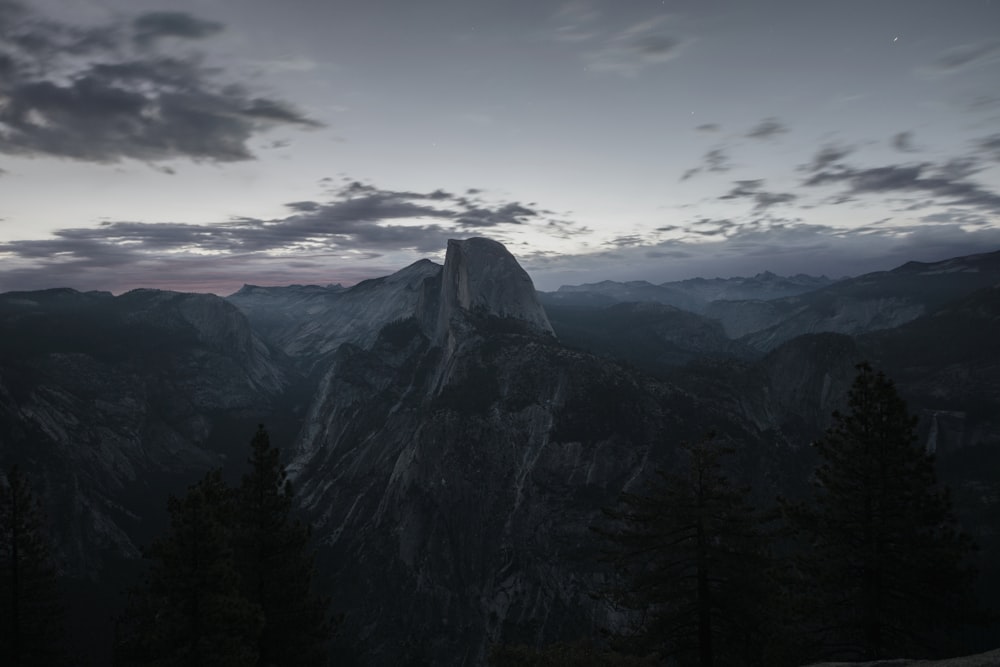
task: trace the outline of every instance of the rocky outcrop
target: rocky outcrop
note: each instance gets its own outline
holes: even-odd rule
[[[439,314],[435,335],[438,342],[444,342],[449,333],[453,333],[457,320],[467,321],[470,317],[514,321],[523,325],[526,332],[545,335],[553,335],[552,327],[539,301],[530,277],[501,243],[485,238],[473,238],[464,240],[449,240],[441,282]]]

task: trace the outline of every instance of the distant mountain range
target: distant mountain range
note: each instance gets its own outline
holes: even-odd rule
[[[921,442],[938,452],[941,474],[952,486],[961,517],[982,546],[983,595],[1000,595],[1000,338],[1000,252],[920,264],[838,281],[804,276],[693,280],[662,284],[603,282],[541,294],[504,246],[484,238],[449,242],[444,266],[423,260],[389,276],[347,287],[245,287],[228,298],[140,289],[119,296],[66,289],[0,294],[0,464],[21,463],[45,501],[67,576],[80,583],[74,605],[97,633],[111,632],[109,619],[141,549],[163,526],[165,500],[212,466],[236,475],[257,422],[265,422],[289,464],[301,510],[314,526],[324,579],[333,585],[334,606],[348,615],[336,650],[368,664],[395,665],[418,656],[436,665],[481,665],[490,643],[570,640],[618,621],[614,612],[590,596],[606,573],[589,528],[599,510],[676,458],[677,443],[715,429],[738,450],[734,470],[765,499],[780,491],[793,496],[806,486],[813,461],[809,445],[843,404],[857,362],[867,358],[894,377],[920,422]]]
[[[658,285],[643,281],[616,282],[608,281],[574,286],[564,285],[555,292],[544,293],[544,302],[559,305],[578,305],[646,301],[656,302],[695,312],[702,312],[711,302],[723,300],[766,300],[797,295],[831,285],[836,281],[825,276],[815,277],[802,274],[789,277],[782,277],[770,272],[763,272],[752,277],[712,278],[697,278],[663,283]]]

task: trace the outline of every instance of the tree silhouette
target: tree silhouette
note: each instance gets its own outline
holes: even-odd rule
[[[63,610],[53,562],[40,506],[32,494],[27,480],[16,465],[7,474],[6,482],[0,481],[0,664],[16,667],[29,667],[64,664],[65,657],[62,650],[63,630]]]
[[[810,542],[810,549],[802,564],[812,586],[813,614],[824,643],[832,653],[871,659],[917,653],[932,654],[941,648],[951,628],[972,616],[974,572],[966,563],[972,547],[970,539],[958,529],[947,490],[937,483],[933,457],[916,444],[916,423],[889,379],[865,362],[857,366],[858,374],[849,393],[849,413],[834,413],[834,424],[814,446],[823,460],[815,475],[813,506],[798,508],[796,515]]]
[[[658,470],[658,479],[641,494],[622,493],[620,507],[603,512],[613,525],[595,529],[613,544],[607,555],[624,576],[625,584],[607,591],[613,603],[638,612],[639,626],[621,634],[622,645],[643,654],[653,649],[683,665],[752,664],[763,658],[767,632],[763,602],[767,596],[768,564],[757,515],[747,502],[748,490],[734,486],[722,469],[721,458],[728,452],[710,435],[700,442],[682,445],[689,464],[681,475]]]
[[[117,662],[127,665],[234,667],[255,664],[257,657],[256,641],[262,622],[260,609],[242,596],[233,555],[231,530],[233,511],[231,491],[223,484],[220,471],[212,471],[190,489],[183,498],[169,498],[170,529],[168,535],[151,546],[146,554],[154,562],[146,584],[132,593],[124,624],[120,629]]]
[[[327,660],[327,645],[334,627],[327,613],[328,600],[314,593],[314,556],[309,550],[310,528],[291,517],[292,491],[277,449],[271,447],[266,430],[261,425],[251,443],[250,470],[235,490],[223,484],[220,471],[211,472],[182,498],[170,498],[168,505],[171,520],[170,533],[147,550],[153,566],[146,584],[132,593],[127,611],[119,626],[116,656],[120,665],[257,665],[269,667],[323,665]]]
[[[327,612],[329,600],[316,594],[313,589],[315,576],[314,555],[309,549],[310,531],[308,526],[292,518],[292,489],[280,460],[279,450],[271,446],[267,432],[261,424],[251,443],[250,469],[235,492],[235,523],[234,544],[243,596],[263,611],[264,625],[257,639],[258,665],[299,666],[322,665],[326,659],[327,644],[332,634],[332,625]]]

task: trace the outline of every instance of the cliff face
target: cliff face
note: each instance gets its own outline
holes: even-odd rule
[[[293,464],[295,484],[324,550],[320,567],[331,569],[338,584],[337,600],[350,613],[347,634],[362,643],[366,664],[402,664],[412,649],[434,665],[482,665],[490,643],[569,639],[618,621],[610,610],[590,597],[608,577],[590,527],[624,488],[638,489],[656,466],[671,466],[679,440],[700,437],[705,422],[721,425],[745,449],[757,442],[754,428],[673,386],[641,377],[612,362],[560,347],[550,336],[481,330],[469,331],[449,357],[412,323],[388,328],[371,349],[342,346],[318,392]]]
[[[449,240],[441,284],[440,309],[436,334],[439,341],[448,334],[456,318],[469,316],[514,320],[523,324],[530,333],[553,336],[553,331],[529,276],[502,244],[485,238],[473,238],[465,240]]]

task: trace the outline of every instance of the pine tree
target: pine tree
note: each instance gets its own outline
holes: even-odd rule
[[[834,424],[814,446],[823,460],[815,476],[813,505],[797,513],[811,544],[803,569],[814,586],[814,618],[830,652],[872,660],[892,656],[919,657],[913,654],[934,654],[955,624],[971,617],[974,573],[967,564],[972,542],[958,529],[947,490],[937,483],[933,457],[916,444],[916,422],[890,380],[863,362],[849,394],[849,413],[834,413]]]
[[[653,649],[683,665],[752,665],[762,660],[768,631],[764,603],[767,592],[768,564],[757,515],[747,502],[748,490],[734,486],[722,469],[721,460],[726,451],[710,436],[700,442],[682,446],[690,462],[682,475],[658,471],[658,480],[642,494],[622,493],[620,508],[604,511],[614,527],[595,529],[614,545],[607,554],[624,575],[626,585],[609,590],[611,600],[627,609],[637,610],[642,621],[638,627],[622,636],[626,646],[643,654]]]
[[[61,648],[63,636],[63,610],[58,587],[56,570],[51,554],[40,506],[31,492],[28,482],[15,465],[7,475],[6,483],[0,482],[0,664],[16,667],[29,667],[64,664],[64,655]]]
[[[117,663],[127,665],[234,667],[255,664],[257,657],[256,639],[262,624],[260,609],[242,596],[232,548],[231,526],[233,517],[232,494],[222,481],[220,471],[213,471],[191,488],[183,498],[169,498],[170,529],[168,535],[151,546],[146,554],[154,562],[146,585],[134,591],[120,632]]]
[[[315,575],[314,554],[309,550],[310,528],[292,517],[292,486],[280,461],[279,449],[271,447],[268,432],[260,425],[251,443],[250,469],[235,492],[236,507],[234,540],[243,596],[263,611],[264,625],[257,639],[258,666],[307,666],[324,664],[332,627],[327,611],[329,601],[313,591]]]

